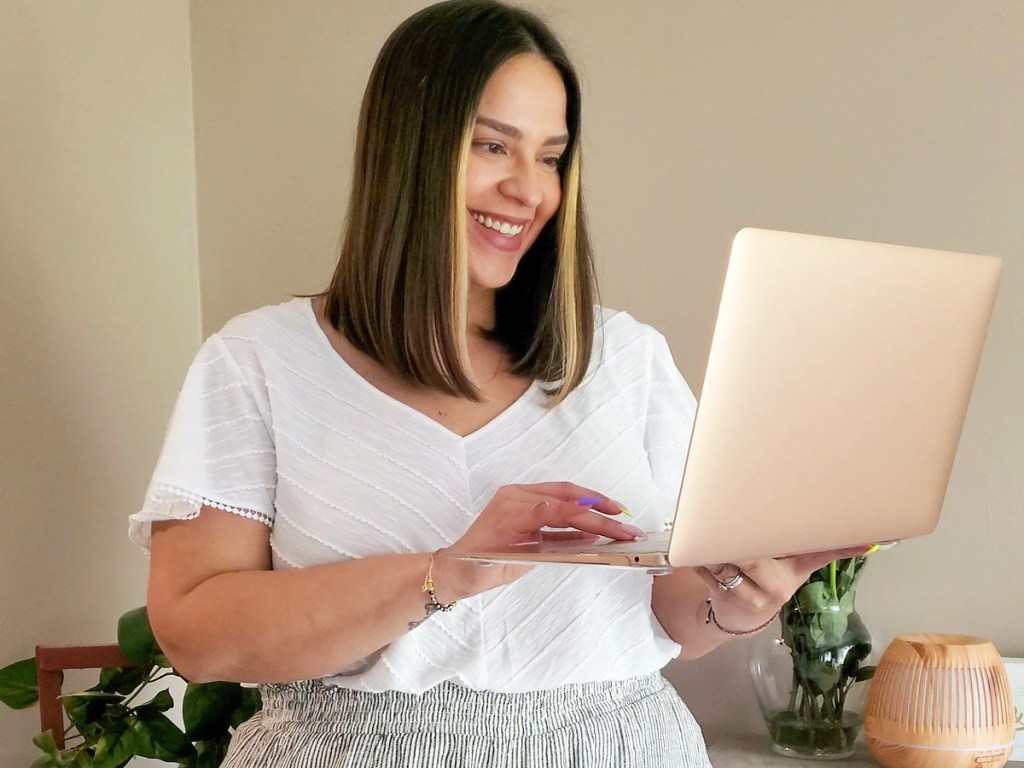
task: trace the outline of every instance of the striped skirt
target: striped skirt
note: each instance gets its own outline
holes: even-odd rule
[[[262,686],[263,710],[236,731],[224,768],[586,768],[711,768],[700,729],[670,684],[658,673],[624,681],[580,684],[550,690],[512,694],[477,691],[447,683],[419,695],[396,692],[368,693],[324,685],[318,681]]]

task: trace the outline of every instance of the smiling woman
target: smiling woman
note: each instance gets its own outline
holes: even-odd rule
[[[455,0],[428,7],[399,26],[381,50],[363,98],[345,236],[334,276],[326,292],[242,315],[206,341],[187,375],[143,508],[131,520],[132,537],[152,551],[148,604],[152,627],[168,658],[190,679],[260,682],[263,710],[237,730],[225,765],[251,768],[303,765],[586,766],[590,768],[709,768],[696,721],[659,671],[683,650],[692,657],[763,625],[806,576],[798,559],[744,564],[703,572],[684,568],[664,577],[583,567],[480,566],[457,555],[554,537],[636,538],[643,530],[621,521],[628,502],[637,525],[659,531],[671,516],[696,404],[661,335],[625,314],[599,308],[580,186],[580,90],[576,73],[552,32],[536,16],[491,0]],[[723,595],[711,574],[731,572]]]

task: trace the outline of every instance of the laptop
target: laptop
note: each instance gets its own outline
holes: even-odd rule
[[[911,538],[931,533],[937,525],[1003,267],[999,258],[802,234],[746,228],[734,239],[671,531],[656,531],[637,541],[616,542],[605,539],[535,543],[462,554],[463,558],[492,562],[592,564],[646,569],[657,574],[675,567],[737,562]]]

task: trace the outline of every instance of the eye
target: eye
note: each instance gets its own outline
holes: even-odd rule
[[[473,146],[488,154],[493,154],[498,155],[505,154],[505,147],[499,142],[488,140],[478,140],[473,142]]]
[[[563,157],[560,155],[548,155],[550,156],[545,156],[540,159],[541,163],[551,170],[558,171],[562,169],[563,163]]]

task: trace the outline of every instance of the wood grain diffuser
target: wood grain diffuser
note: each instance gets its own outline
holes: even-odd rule
[[[1008,676],[999,654],[991,642],[980,638],[947,634],[913,634],[896,637],[884,652],[869,689],[864,722],[865,740],[874,758],[887,768],[1000,768],[1009,760],[1014,740],[1014,711]]]

